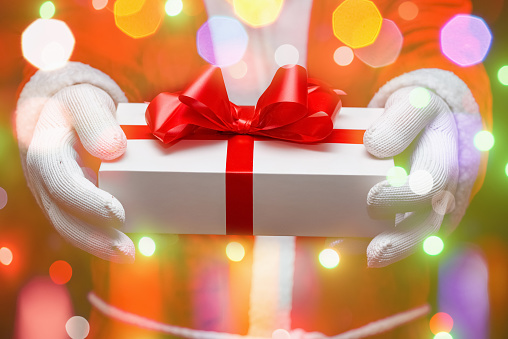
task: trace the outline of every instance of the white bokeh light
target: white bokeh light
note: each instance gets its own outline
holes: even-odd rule
[[[88,321],[84,318],[80,316],[75,316],[70,318],[67,322],[65,326],[67,333],[72,339],[83,339],[87,337],[89,333],[90,329],[90,327]]]
[[[26,28],[22,35],[22,52],[25,59],[39,69],[47,71],[56,69],[64,66],[67,62],[72,54],[74,48],[75,42],[74,36],[68,26],[63,21],[52,19],[38,19]]]
[[[287,65],[294,65],[298,63],[299,59],[299,54],[298,49],[294,46],[290,44],[285,44],[278,47],[275,52],[275,60],[278,66],[281,67]]]
[[[353,61],[354,57],[354,53],[352,49],[350,47],[346,46],[341,46],[336,49],[333,56],[335,63],[339,65],[340,66],[346,66],[350,64]]]
[[[410,188],[415,194],[419,195],[423,195],[429,193],[433,186],[433,178],[431,174],[427,171],[423,170],[418,170],[410,174],[409,179],[409,184]]]
[[[287,330],[281,329],[276,329],[272,334],[272,339],[291,339],[291,335],[290,334]]]

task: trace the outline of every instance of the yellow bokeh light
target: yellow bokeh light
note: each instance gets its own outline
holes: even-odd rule
[[[250,26],[255,27],[265,26],[274,22],[280,14],[284,0],[234,0],[233,3],[235,14],[243,21]]]
[[[39,69],[47,71],[56,69],[64,66],[67,62],[72,54],[74,48],[75,42],[74,36],[69,28],[63,21],[52,19],[38,19],[26,28],[22,35],[22,52],[25,59]]]
[[[160,26],[165,12],[164,4],[157,0],[117,0],[114,5],[114,14],[116,26],[124,33],[133,38],[141,38],[149,36],[155,33]]]
[[[240,243],[236,242],[230,242],[226,247],[226,254],[228,258],[232,261],[237,262],[241,261],[244,257],[245,255],[245,250],[243,246]]]
[[[377,7],[372,1],[362,0],[346,0],[336,8],[333,14],[333,31],[335,36],[342,42],[353,49],[367,46],[373,43],[376,39],[380,31],[382,23],[382,17]]]

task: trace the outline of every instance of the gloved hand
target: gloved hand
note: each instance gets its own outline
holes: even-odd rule
[[[79,143],[93,156],[103,160],[108,160],[116,158],[124,153],[126,146],[126,137],[115,119],[115,103],[127,100],[114,81],[101,72],[82,64],[72,63],[65,68],[51,72],[37,72],[23,90],[19,99],[16,114],[16,125],[21,156],[27,181],[38,202],[58,232],[73,245],[101,258],[116,262],[133,262],[135,249],[131,240],[124,234],[116,229],[124,223],[125,213],[119,201],[110,194],[96,187],[96,178],[81,167],[82,162],[77,150]]]
[[[422,244],[426,238],[439,231],[445,213],[453,209],[459,172],[458,157],[458,133],[454,119],[449,107],[438,95],[421,87],[405,87],[394,92],[387,100],[384,114],[369,127],[364,136],[364,145],[371,154],[381,158],[399,155],[419,136],[415,142],[409,160],[410,172],[405,184],[391,183],[387,180],[377,184],[370,190],[367,200],[370,215],[375,218],[396,215],[394,229],[380,234],[371,241],[367,249],[368,266],[373,267],[382,267],[406,257]]]
[[[383,86],[373,98],[368,107],[385,107],[385,112],[364,134],[364,145],[371,154],[380,158],[395,156],[399,161],[402,157],[408,160],[404,167],[409,173],[408,180],[402,184],[391,184],[386,180],[375,185],[370,191],[367,198],[369,213],[373,218],[395,217],[395,226],[393,230],[379,234],[370,243],[357,239],[342,238],[329,240],[328,245],[347,252],[357,252],[366,248],[368,267],[383,267],[400,260],[421,249],[423,241],[429,236],[438,232],[443,224],[445,234],[449,233],[458,225],[468,206],[472,188],[477,176],[480,162],[480,153],[473,145],[474,136],[482,127],[478,106],[471,93],[463,81],[450,72],[437,69],[420,69],[395,78]]]

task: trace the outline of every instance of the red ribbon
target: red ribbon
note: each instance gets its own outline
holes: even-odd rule
[[[255,107],[247,106],[237,106],[229,101],[220,68],[210,67],[188,88],[180,94],[162,93],[156,96],[149,105],[145,115],[148,127],[156,138],[165,143],[169,143],[181,139],[228,139],[226,166],[226,234],[253,235],[253,167],[254,135],[302,143],[321,142],[344,142],[343,130],[339,135],[333,128],[333,118],[341,106],[339,95],[346,93],[331,88],[315,80],[308,79],[305,68],[296,65],[288,67],[279,68],[267,90],[260,97]],[[129,139],[152,138],[144,126],[122,126]],[[363,131],[352,131],[354,138],[346,137],[349,142],[362,143]],[[209,130],[220,131],[210,133]],[[219,132],[231,132],[226,134]]]
[[[216,131],[265,136],[272,138],[305,143],[320,141],[330,134],[333,128],[333,115],[341,108],[339,94],[345,94],[340,91],[335,91],[318,81],[308,79],[306,69],[301,66],[280,67],[269,86],[259,99],[255,107],[249,106],[238,106],[230,102],[228,96],[220,68],[210,67],[181,94],[169,93],[161,93],[152,100],[146,111],[147,124],[155,136],[164,143],[169,143],[192,134],[200,127]]]

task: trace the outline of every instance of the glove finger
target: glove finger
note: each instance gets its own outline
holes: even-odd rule
[[[382,158],[395,156],[406,149],[428,123],[434,119],[438,113],[447,108],[443,100],[433,93],[421,87],[405,87],[394,92],[389,98],[385,106],[385,111],[366,131],[364,135],[364,144],[368,152],[377,157]]]
[[[457,137],[457,132],[451,114],[442,113],[425,129],[417,143],[411,157],[411,171],[404,185],[391,184],[388,180],[378,183],[370,190],[367,200],[369,215],[374,218],[383,218],[392,217],[396,213],[415,211],[429,207],[432,202],[433,197],[446,191],[450,192],[452,197],[455,192],[458,176]]]
[[[125,152],[127,142],[126,137],[115,118],[116,109],[115,104],[111,97],[103,90],[95,86],[88,84],[80,84],[67,87],[61,90],[55,95],[56,99],[60,102],[70,120],[70,122],[75,129],[84,148],[92,155],[103,160],[109,160],[117,158]]]
[[[111,227],[95,227],[71,215],[60,208],[55,203],[51,203],[48,210],[48,215],[56,230],[68,241],[75,246],[89,253],[105,260],[121,263],[130,263],[134,262],[135,254],[135,248],[131,239],[123,233],[116,229]]]
[[[85,177],[81,168],[76,161],[78,155],[72,146],[77,140],[75,133],[71,130],[66,128],[59,128],[45,129],[38,125],[27,154],[27,166],[33,181],[40,182],[55,202],[64,209],[77,217],[95,225],[118,227],[124,224],[125,212],[120,202],[110,194],[98,188]],[[41,115],[42,122],[46,121],[44,109]]]
[[[407,257],[419,249],[425,239],[430,236],[438,232],[444,216],[439,214],[431,209],[427,210],[413,213],[407,213],[397,225],[395,229],[391,231],[384,232],[374,238],[370,243],[367,249],[367,256],[368,266],[373,268],[384,267]]]

